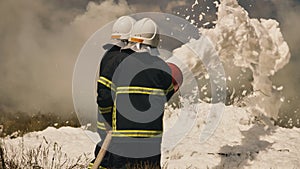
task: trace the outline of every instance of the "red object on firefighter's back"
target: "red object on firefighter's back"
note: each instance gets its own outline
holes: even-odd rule
[[[171,70],[172,76],[172,81],[174,88],[175,92],[178,91],[183,82],[183,75],[180,69],[179,68],[179,67],[172,63],[167,63]]]

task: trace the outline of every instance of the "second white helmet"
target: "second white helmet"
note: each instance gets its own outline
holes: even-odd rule
[[[153,47],[157,47],[159,42],[158,26],[157,25],[152,19],[148,18],[144,18],[136,22],[133,28],[130,36],[129,41],[144,44],[149,45]]]
[[[128,40],[130,36],[131,32],[136,21],[135,19],[129,16],[123,16],[119,18],[118,18],[116,22],[114,24],[112,30],[111,38],[114,39],[124,40]]]

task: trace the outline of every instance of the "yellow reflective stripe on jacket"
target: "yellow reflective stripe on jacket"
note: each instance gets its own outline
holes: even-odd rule
[[[88,169],[91,169],[93,167],[94,163],[90,163],[88,166]],[[100,165],[98,169],[108,169],[106,168],[101,166]]]
[[[104,123],[98,121],[97,124],[97,128],[102,130],[106,130],[106,128]]]
[[[161,137],[162,131],[154,130],[115,130],[117,131],[113,131],[112,136],[115,137]]]
[[[116,112],[117,114],[116,109],[116,104],[117,96],[116,94],[114,101],[114,103],[112,115],[112,130],[115,131],[116,129],[116,122],[117,124],[116,119]]]
[[[124,87],[118,87],[117,90],[117,94],[127,94],[131,93],[142,94],[157,95],[161,95],[161,96],[165,95],[165,91],[161,89],[154,88],[142,87],[131,86],[128,86]]]
[[[162,131],[154,131],[156,132],[145,130],[134,130],[136,131],[130,130],[125,130],[121,132],[119,131],[121,130],[117,130],[117,120],[116,118],[117,114],[116,105],[117,95],[120,94],[130,94],[134,93],[138,94],[157,95],[164,96],[169,92],[173,90],[173,84],[171,84],[169,88],[166,90],[161,89],[157,88],[142,87],[134,86],[125,86],[117,87],[116,96],[114,102],[112,117],[112,126],[113,132],[112,136],[115,137],[152,137],[162,133]]]
[[[112,106],[108,106],[110,107],[98,107],[99,113],[101,114],[110,113],[112,109]]]
[[[116,88],[119,90],[138,90],[153,91],[164,91],[162,89],[156,88],[143,87],[135,86],[124,86]]]
[[[98,82],[107,87],[114,91],[115,91],[115,87],[116,88],[114,84],[108,79],[102,76],[100,76]]]
[[[174,88],[173,83],[172,82],[171,84],[167,90],[164,91],[166,91],[166,95],[167,94],[175,89]]]

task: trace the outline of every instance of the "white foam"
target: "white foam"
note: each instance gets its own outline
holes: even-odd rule
[[[243,100],[249,108],[249,111],[259,111],[272,118],[277,119],[280,106],[281,105],[279,92],[272,90],[272,83],[270,79],[277,71],[281,69],[289,62],[290,56],[289,48],[280,31],[279,24],[276,20],[268,19],[262,19],[250,18],[247,11],[240,6],[239,5],[236,0],[222,0],[219,6],[217,14],[218,16],[215,27],[211,29],[200,28],[200,32],[204,35],[198,40],[191,40],[189,43],[174,51],[174,55],[180,56],[181,59],[193,73],[196,76],[205,70],[200,62],[208,63],[203,65],[214,64],[217,56],[221,60],[225,67],[234,64],[234,66],[251,70],[253,78],[252,86],[254,93]],[[198,57],[194,52],[198,53]],[[184,70],[184,72],[188,72],[188,70]]]

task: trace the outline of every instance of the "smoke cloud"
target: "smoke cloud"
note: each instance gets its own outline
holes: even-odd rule
[[[300,42],[300,34],[299,36],[300,24],[299,22],[300,18],[300,1],[296,0],[292,1],[287,1],[271,0],[275,5],[276,10],[278,19],[281,24],[280,26],[283,32],[284,36],[288,43],[292,54],[291,60],[289,64],[286,68],[279,72],[277,76],[275,76],[274,80],[275,82],[284,86],[284,90],[285,102],[282,107],[282,111],[283,123],[288,123],[289,126],[293,126],[295,125],[299,127],[300,125],[299,121],[300,117],[299,105],[300,91],[299,84],[300,86],[300,74],[299,70],[300,60],[299,58],[300,54],[300,50],[299,46]]]
[[[0,107],[2,111],[43,112],[69,112],[73,111],[72,97],[71,93],[72,87],[72,75],[75,62],[79,52],[85,41],[98,29],[105,24],[123,15],[131,13],[132,9],[127,5],[126,1],[120,1],[116,3],[110,0],[101,3],[89,2],[78,0],[65,1],[29,0],[20,1],[14,0],[4,0],[0,2],[0,14],[1,18],[0,27],[0,33],[1,37],[0,46],[0,74],[1,78],[0,93]]]

